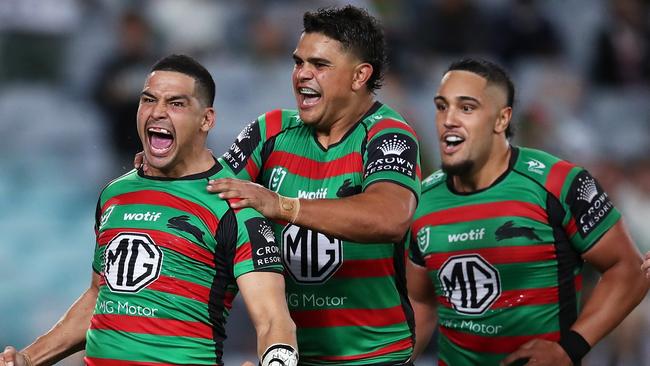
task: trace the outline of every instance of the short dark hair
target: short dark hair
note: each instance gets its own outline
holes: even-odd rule
[[[471,72],[481,76],[487,80],[488,84],[492,84],[504,89],[506,92],[507,100],[506,102],[508,107],[514,108],[515,94],[515,90],[514,85],[506,70],[497,64],[487,60],[479,58],[466,58],[453,62],[449,67],[447,72],[457,70]],[[511,138],[514,134],[514,128],[511,120],[505,132],[507,138]]]
[[[383,31],[378,20],[369,14],[366,10],[349,5],[341,8],[321,8],[314,12],[306,12],[303,17],[304,33],[321,33],[328,37],[340,42],[345,50],[351,52],[364,62],[371,64],[373,68],[373,72],[367,83],[367,87],[372,93],[383,85],[384,74],[387,67],[386,45]]]
[[[215,84],[211,75],[204,66],[190,56],[177,54],[172,54],[157,61],[152,67],[150,71],[172,71],[181,73],[192,77],[196,82],[196,88],[198,99],[207,106],[212,107],[214,102],[215,92]]]

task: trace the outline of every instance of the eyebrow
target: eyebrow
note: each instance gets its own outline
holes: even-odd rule
[[[190,99],[187,95],[183,94],[179,95],[175,95],[165,99],[168,101],[172,101],[183,100],[189,101]],[[154,99],[158,99],[157,97],[150,93],[146,91],[144,91],[140,94],[143,96],[146,96]]]
[[[293,52],[292,57],[295,61],[301,60],[299,61],[306,61],[312,64],[320,63],[324,64],[331,65],[331,61],[327,59],[316,57],[312,57],[308,58],[305,60],[297,55],[298,54],[294,53]]]
[[[469,96],[459,96],[455,98],[455,99],[461,102],[468,101],[469,101],[473,102],[479,105],[482,105],[480,101],[476,98]],[[442,96],[438,95],[434,97],[434,101],[438,101],[447,102],[447,99]]]

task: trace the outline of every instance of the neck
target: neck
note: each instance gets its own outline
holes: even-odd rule
[[[214,159],[210,150],[204,148],[197,152],[190,157],[183,159],[170,167],[158,168],[150,167],[145,174],[156,177],[173,178],[178,178],[201,173],[208,171],[215,163]]]
[[[374,103],[373,94],[369,93],[368,94],[355,101],[348,104],[349,107],[342,110],[338,118],[324,128],[320,128],[316,130],[316,135],[319,142],[322,146],[327,147],[339,142],[346,134],[370,109]]]
[[[468,193],[478,191],[489,187],[508,170],[509,166],[510,157],[512,153],[507,139],[503,145],[500,144],[489,156],[487,160],[481,164],[477,164],[471,171],[466,174],[451,177],[454,189],[458,192]]]

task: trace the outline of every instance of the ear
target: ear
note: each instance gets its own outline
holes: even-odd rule
[[[203,120],[202,120],[200,128],[202,132],[207,132],[214,127],[216,115],[216,113],[213,107],[207,107],[204,112]]]
[[[371,64],[367,63],[361,63],[355,67],[353,76],[352,85],[352,90],[357,91],[363,88],[366,88],[366,85],[373,73],[373,68]]]
[[[512,113],[512,107],[503,107],[498,113],[497,119],[494,128],[494,132],[498,134],[500,133],[504,133],[509,125],[511,121]]]

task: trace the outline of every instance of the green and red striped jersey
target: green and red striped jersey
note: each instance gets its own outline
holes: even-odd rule
[[[446,174],[440,170],[424,180],[422,197],[411,228],[410,258],[417,264],[427,268],[439,302],[438,311],[440,329],[439,346],[439,365],[459,366],[470,365],[497,365],[507,355],[529,340],[539,338],[557,341],[576,320],[581,286],[581,254],[590,249],[619,219],[620,215],[598,183],[584,169],[540,151],[513,147],[508,170],[488,188],[473,193],[459,193],[454,191]]]
[[[100,288],[86,343],[86,362],[90,365],[174,365],[179,364],[210,365],[221,364],[223,341],[226,337],[224,327],[233,299],[237,292],[236,278],[252,271],[283,271],[278,247],[269,222],[253,209],[232,210],[227,202],[206,191],[208,179],[233,176],[217,163],[209,171],[177,179],[148,177],[135,170],[111,182],[101,193],[96,214],[96,247],[92,269],[101,276]]]
[[[408,359],[412,352],[413,338],[412,311],[408,302],[405,286],[405,243],[356,243],[284,222],[273,222],[276,234],[281,241],[282,258],[285,269],[287,300],[292,317],[296,324],[301,365],[341,365],[394,364]],[[337,144],[325,147],[319,144],[313,128],[304,124],[295,110],[277,110],[264,114],[244,129],[228,151],[219,159],[241,178],[258,182],[281,195],[306,199],[335,199],[358,194],[375,182],[388,182],[406,187],[419,197],[421,175],[419,165],[418,143],[415,133],[399,114],[381,103],[376,103]]]

